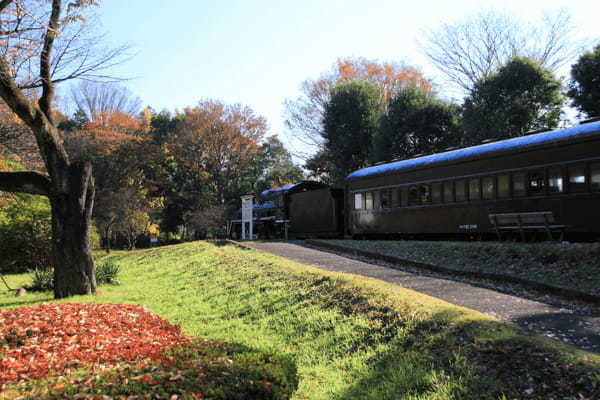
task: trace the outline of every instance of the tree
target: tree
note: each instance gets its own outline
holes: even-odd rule
[[[248,190],[258,193],[271,188],[278,188],[304,180],[303,170],[293,163],[291,155],[276,135],[267,137],[261,146],[261,152],[257,158],[258,166],[257,176],[249,177],[250,180],[255,182],[253,190]]]
[[[82,81],[78,85],[71,86],[71,99],[79,112],[83,112],[88,120],[104,125],[108,124],[107,118],[119,114],[134,117],[139,114],[141,107],[141,100],[133,95],[128,89],[120,85],[109,82],[96,82]]]
[[[99,229],[106,251],[110,250],[113,233],[119,231],[127,239],[129,246],[135,245],[132,235],[140,224],[127,222],[133,219],[134,213],[138,211],[145,213],[151,208],[150,188],[155,185],[154,176],[148,177],[158,164],[159,152],[143,135],[138,134],[142,127],[141,123],[136,119],[115,111],[112,116],[107,116],[103,125],[93,122],[87,122],[81,129],[71,132],[65,133],[67,152],[72,159],[91,159],[95,175],[96,196],[95,194],[93,217]]]
[[[295,100],[286,100],[284,104],[285,110],[286,126],[294,137],[310,149],[308,153],[322,150],[323,140],[322,134],[323,128],[323,120],[325,107],[330,100],[331,92],[338,84],[359,81],[370,82],[379,88],[378,98],[381,105],[385,107],[388,101],[395,93],[403,88],[413,86],[428,90],[432,90],[432,85],[416,68],[400,63],[381,62],[362,58],[345,58],[338,60],[328,72],[323,74],[317,79],[309,79],[301,83],[302,96]],[[308,158],[308,154],[303,154],[303,158]]]
[[[594,116],[600,116],[600,45],[598,45],[590,52],[583,54],[571,68],[571,80],[567,94],[572,100],[574,106],[581,112],[586,114],[591,117]]]
[[[178,162],[196,176],[204,176],[207,184],[214,196],[214,204],[222,204],[233,197],[238,197],[237,189],[240,185],[240,180],[244,169],[251,164],[255,156],[260,153],[260,142],[267,132],[267,125],[263,117],[257,115],[250,108],[238,104],[234,105],[227,105],[221,102],[212,100],[207,100],[199,103],[197,107],[185,109],[183,122],[175,140],[171,144],[171,149]]]
[[[460,110],[458,106],[446,103],[436,98],[433,93],[414,88],[406,88],[398,93],[390,102],[386,112],[382,119],[377,133],[374,139],[374,147],[373,162],[390,161],[397,158],[406,159],[422,153],[429,154],[442,151],[449,147],[456,146],[461,143]]]
[[[380,100],[380,94],[378,88],[373,84],[357,81],[338,85],[332,92],[330,101],[326,104],[323,124],[324,128],[323,135],[325,142],[324,146],[332,166],[331,181],[333,185],[342,185],[345,177],[349,172],[366,166],[371,154],[372,139],[376,131],[381,113]]]
[[[94,194],[95,189],[91,163],[87,161],[72,161],[66,151],[52,111],[52,105],[55,95],[55,85],[59,82],[80,77],[102,77],[101,71],[117,62],[123,54],[123,48],[94,53],[95,43],[84,40],[88,27],[82,15],[89,6],[96,4],[96,0],[84,0],[70,1],[65,8],[61,0],[44,1],[28,0],[1,0],[0,5],[0,21],[3,51],[0,55],[0,96],[34,135],[48,175],[32,172],[0,172],[0,190],[44,195],[49,197],[52,213],[52,227],[54,262],[54,294],[57,299],[76,294],[88,294],[96,291],[95,269],[90,249],[90,233]],[[38,96],[33,96],[32,89],[39,89]]]
[[[562,83],[554,77],[550,71],[540,66],[537,62],[528,59],[516,58],[499,69],[496,73],[478,81],[464,103],[463,119],[465,130],[465,138],[468,143],[477,143],[484,139],[492,138],[497,139],[521,136],[535,130],[556,128],[560,121],[564,99],[561,93]]]
[[[35,138],[31,133],[31,131],[5,103],[0,100],[0,154],[7,156],[16,157],[21,165],[28,169],[40,172],[44,171],[44,165],[36,144]]]
[[[477,82],[495,72],[499,67],[515,57],[525,57],[533,59],[553,72],[572,59],[580,47],[578,43],[572,39],[574,28],[569,14],[564,10],[544,14],[538,24],[532,24],[507,13],[489,10],[453,23],[447,23],[438,28],[425,32],[425,42],[420,44],[430,62],[442,72],[449,81],[465,91],[471,90]]]
[[[331,184],[331,173],[333,169],[333,166],[331,162],[325,149],[321,149],[306,161],[304,167],[308,172],[308,176],[320,182],[327,184]]]

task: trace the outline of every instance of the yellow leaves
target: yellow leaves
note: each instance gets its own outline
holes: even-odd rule
[[[160,233],[158,225],[151,223],[149,223],[147,230],[148,235],[151,237],[155,238],[159,236],[160,234]]]

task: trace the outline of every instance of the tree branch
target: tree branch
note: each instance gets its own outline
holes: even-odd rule
[[[51,54],[53,45],[58,32],[59,19],[61,11],[61,0],[52,0],[52,10],[46,34],[44,40],[43,48],[40,59],[40,77],[42,81],[42,85],[43,91],[39,103],[40,109],[46,116],[48,120],[52,122],[53,120],[51,109],[51,104],[54,94],[54,86],[52,82],[51,75],[52,66],[51,59]]]
[[[50,192],[50,181],[48,177],[36,172],[0,172],[0,191],[15,193],[24,193],[49,196]]]

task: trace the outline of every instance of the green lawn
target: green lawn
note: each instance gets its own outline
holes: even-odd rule
[[[66,301],[144,304],[150,310],[180,326],[190,335],[221,342],[236,343],[274,356],[294,360],[300,385],[292,398],[299,399],[486,399],[506,398],[569,399],[590,398],[600,390],[600,358],[576,350],[544,338],[523,336],[513,328],[476,313],[381,281],[344,274],[326,272],[277,257],[228,245],[222,246],[204,242],[186,244],[115,254],[110,257],[122,267],[119,286],[101,286],[96,296],[71,298]],[[50,293],[33,293],[19,299],[8,294],[0,295],[0,308],[17,307],[51,300]],[[8,276],[10,284],[17,286],[27,283],[28,276]]]
[[[600,243],[561,243],[465,242],[394,240],[381,241],[375,240],[322,240],[325,242],[354,249],[358,249],[459,270],[501,274],[585,292],[600,297]]]

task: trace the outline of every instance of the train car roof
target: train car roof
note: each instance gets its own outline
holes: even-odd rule
[[[253,209],[264,209],[275,208],[276,206],[275,202],[271,200],[272,201],[268,201],[261,203],[254,203],[253,205]]]
[[[566,129],[551,131],[498,141],[440,153],[368,167],[352,172],[346,177],[347,181],[410,170],[435,166],[441,164],[471,160],[494,154],[528,149],[542,145],[555,143],[597,135],[600,135],[600,122],[594,122],[574,126]]]
[[[280,188],[266,190],[260,193],[260,197],[264,199],[272,199],[280,196],[286,193],[299,191],[320,189],[323,188],[328,187],[328,185],[319,182],[311,181],[304,181],[296,183]]]

